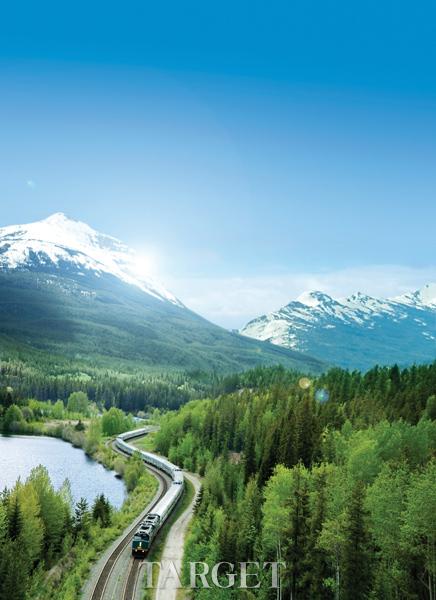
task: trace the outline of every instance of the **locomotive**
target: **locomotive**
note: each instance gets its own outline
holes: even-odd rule
[[[184,489],[184,476],[182,470],[177,466],[173,464],[166,459],[145,451],[141,451],[126,442],[128,440],[148,434],[149,429],[140,429],[121,434],[117,437],[115,443],[117,448],[129,455],[138,454],[144,462],[166,473],[170,478],[172,482],[165,494],[153,508],[153,512],[148,514],[140,524],[134,535],[132,542],[132,556],[140,558],[144,558],[150,548],[154,538],[176,505],[183,493]]]

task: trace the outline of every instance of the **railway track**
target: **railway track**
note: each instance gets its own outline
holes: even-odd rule
[[[108,558],[99,576],[90,598],[90,600],[104,600],[105,594],[112,574],[117,563],[120,559],[127,546],[130,546],[133,535],[138,527],[135,523],[115,548]],[[119,600],[134,600],[141,565],[141,561],[130,558],[128,573],[122,596]],[[166,493],[169,486],[169,481],[167,476],[158,470],[148,465],[146,467],[161,482],[161,489],[159,493],[155,498],[152,504],[148,509],[150,513],[153,509]],[[117,448],[116,452],[121,452]]]
[[[126,582],[123,593],[123,600],[134,600],[136,595],[136,591],[138,580],[140,568],[140,561],[138,560],[131,559],[130,566]]]

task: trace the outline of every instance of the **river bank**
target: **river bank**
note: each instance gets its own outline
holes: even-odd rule
[[[91,466],[98,467],[113,484],[124,488],[124,484],[106,470],[110,469],[124,477],[126,487],[129,492],[116,510],[111,510],[110,522],[102,524],[89,510],[84,516],[88,526],[76,534],[77,513],[78,505],[70,509],[71,531],[67,531],[56,556],[52,557],[48,563],[44,559],[36,568],[32,567],[26,579],[27,596],[21,597],[42,600],[75,600],[79,598],[82,585],[87,578],[92,565],[109,545],[141,512],[156,492],[157,484],[154,478],[145,470],[140,462],[133,459],[128,461],[120,456],[115,454],[106,442],[107,438],[94,442],[92,429],[86,434],[82,431],[77,432],[71,424],[63,422],[58,424],[49,423],[39,424],[37,436],[3,436],[6,443],[14,443],[14,439],[21,442],[56,444],[62,445],[62,440],[71,443],[64,445],[62,453],[73,453]],[[90,440],[93,446],[92,453],[80,451],[76,436],[74,448],[70,433],[79,433],[81,440],[89,447]],[[64,462],[65,474],[71,465],[71,459]],[[44,437],[48,432],[51,437]],[[23,584],[23,576],[19,584]]]

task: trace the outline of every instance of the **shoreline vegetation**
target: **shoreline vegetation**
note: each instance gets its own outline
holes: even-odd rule
[[[128,460],[113,451],[109,442],[118,433],[136,427],[133,418],[114,408],[99,415],[95,406],[90,405],[85,394],[73,393],[67,404],[30,400],[19,405],[12,403],[3,411],[2,428],[4,434],[45,435],[59,438],[83,450],[86,454],[123,478],[129,495],[119,510],[114,510],[104,496],[98,496],[91,507],[82,499],[73,507],[67,480],[60,490],[55,490],[45,468],[41,466],[33,470],[25,482],[18,481],[11,490],[4,490],[0,498],[0,597],[10,600],[47,600],[54,597],[58,600],[79,600],[83,586],[93,564],[107,547],[140,513],[156,492],[158,482],[146,470],[139,459],[134,457]]]

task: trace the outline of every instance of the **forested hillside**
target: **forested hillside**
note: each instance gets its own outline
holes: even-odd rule
[[[187,544],[185,560],[209,563],[276,560],[278,556],[288,565],[282,572],[283,598],[361,600],[434,599],[436,571],[436,461],[436,368],[436,364],[401,371],[397,368],[374,369],[365,375],[335,370],[314,382],[279,369],[256,370],[226,383],[239,389],[215,399],[191,402],[178,412],[164,417],[156,448],[184,468],[205,474],[203,492]],[[195,598],[275,598],[278,591],[263,586],[257,591],[201,589],[195,591]]]
[[[59,399],[66,402],[71,392],[84,391],[91,401],[96,402],[103,407],[120,406],[127,412],[132,411],[147,410],[153,406],[168,410],[177,408],[191,399],[200,397],[211,390],[215,380],[213,376],[206,379],[203,373],[168,372],[135,370],[124,372],[99,368],[79,362],[67,363],[61,360],[55,365],[43,362],[25,362],[18,360],[0,361],[0,404],[8,405],[14,400],[33,398],[44,401],[50,400],[54,402]]]
[[[0,404],[7,405],[16,400],[32,398],[44,401],[50,400],[54,402],[59,399],[66,402],[71,392],[84,391],[90,400],[107,409],[115,405],[128,412],[158,408],[165,410],[173,410],[193,399],[205,397],[215,397],[220,394],[254,388],[261,389],[275,385],[288,387],[297,384],[302,374],[280,366],[271,368],[260,367],[247,371],[230,375],[221,375],[199,371],[164,371],[133,368],[127,369],[105,369],[79,360],[70,362],[60,358],[56,360],[43,356],[31,356],[24,360],[17,359],[0,360]],[[328,411],[335,405],[345,403],[350,414],[359,414],[362,419],[379,419],[385,416],[402,417],[414,422],[421,416],[426,400],[436,389],[436,365],[428,365],[401,370],[397,367],[376,367],[364,374],[340,369],[333,369],[313,380],[321,399],[325,399],[322,391],[326,390],[333,403],[328,404]],[[365,408],[360,411],[359,406],[363,403]]]

